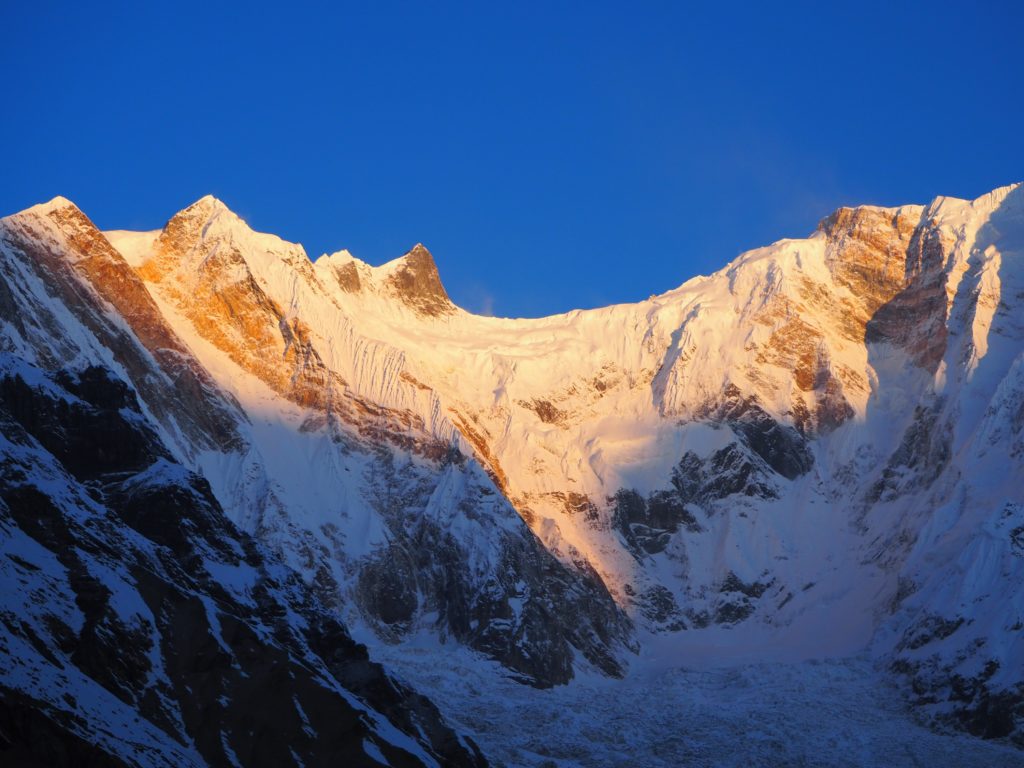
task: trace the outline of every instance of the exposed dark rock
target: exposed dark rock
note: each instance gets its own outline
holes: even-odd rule
[[[828,237],[826,262],[838,282],[847,287],[856,301],[855,307],[863,313],[852,320],[864,322],[904,287],[907,267],[907,251],[923,222],[919,213],[884,210],[870,207],[842,207],[821,221],[818,228]],[[856,334],[851,334],[852,340],[857,340]]]
[[[73,725],[75,717],[67,712],[55,710],[44,701],[34,699],[22,693],[0,686],[0,757],[7,768],[126,768],[130,764],[103,750],[77,734]]]
[[[54,376],[53,384],[73,396],[66,399],[47,397],[32,387],[21,377],[9,374],[0,379],[0,407],[24,428],[33,434],[78,480],[89,480],[114,471],[139,471],[166,453],[148,428],[125,419],[120,412],[122,408],[131,410],[141,417],[136,399],[124,383],[113,378],[105,369],[90,367],[76,374],[63,371]]]
[[[679,490],[656,491],[646,499],[633,489],[621,489],[615,493],[611,524],[621,533],[632,552],[639,558],[643,553],[655,554],[664,550],[675,532],[682,526],[692,531],[699,531],[700,527],[693,515],[687,508]]]
[[[906,649],[915,650],[933,641],[947,638],[959,629],[966,620],[962,617],[957,617],[953,619],[948,619],[935,615],[928,615],[905,630],[903,637],[898,646],[900,650]]]
[[[778,497],[778,490],[766,473],[767,467],[736,443],[732,443],[703,459],[693,452],[685,453],[672,473],[672,484],[682,502],[688,503],[707,504],[737,494],[754,498],[772,499]]]
[[[712,622],[712,615],[706,610],[696,610],[692,608],[688,608],[685,613],[686,617],[694,628],[701,629],[708,627]]]
[[[935,227],[919,227],[913,234],[906,253],[906,283],[902,290],[878,308],[865,327],[864,341],[869,344],[887,343],[904,349],[919,366],[931,372],[935,372],[946,350],[947,332],[946,319],[947,307],[945,259],[946,244],[941,233]]]
[[[900,444],[891,456],[879,478],[868,492],[868,501],[891,500],[909,492],[928,487],[946,470],[952,456],[952,430],[950,425],[942,420],[940,402],[928,407],[917,405],[910,425],[904,434]]]
[[[406,549],[398,544],[391,544],[360,570],[358,590],[363,605],[370,615],[387,626],[393,636],[408,629],[419,605],[419,592],[415,564]]]
[[[815,390],[817,433],[823,435],[830,433],[853,417],[855,412],[853,408],[845,397],[841,383],[835,376],[829,374]]]
[[[655,585],[646,589],[635,597],[635,601],[643,617],[663,631],[680,631],[686,629],[681,610],[674,596],[668,589],[661,585]]]
[[[1019,526],[1010,532],[1011,545],[1014,553],[1020,556],[1024,556],[1024,526]]]
[[[538,417],[542,422],[550,424],[561,424],[565,421],[566,413],[555,406],[548,400],[534,398],[532,401],[518,401],[521,406],[536,413]]]
[[[128,391],[109,371],[90,370],[52,375],[8,373],[1,383],[0,416],[6,449],[0,453],[0,526],[35,543],[9,559],[35,587],[26,594],[44,594],[50,582],[65,597],[50,603],[29,601],[15,622],[10,611],[0,611],[0,647],[23,640],[36,656],[19,655],[16,662],[82,676],[78,689],[48,689],[45,702],[5,683],[0,686],[0,763],[61,766],[136,764],[135,750],[147,749],[147,762],[174,765],[198,758],[211,765],[281,766],[378,765],[367,744],[396,766],[420,765],[422,761],[383,733],[366,713],[375,710],[427,754],[444,765],[484,765],[484,759],[470,742],[458,739],[427,700],[391,680],[320,604],[309,588],[227,521],[205,481],[168,459]],[[70,474],[60,460],[66,443],[83,456],[99,456]],[[105,727],[109,718],[135,715],[134,735]],[[43,551],[64,570],[44,570],[30,562]],[[71,603],[81,618],[74,629],[61,616]],[[112,697],[105,710],[89,709],[104,691]],[[229,571],[240,584],[222,580]],[[78,478],[96,483],[88,491]]]
[[[1006,691],[995,693],[981,692],[971,706],[957,710],[955,718],[969,733],[982,738],[1002,738],[1013,736],[1015,742],[1024,747],[1024,741],[1019,734],[1019,730],[1024,720],[1024,689],[1019,688],[1015,691]]]
[[[735,573],[730,571],[719,587],[719,591],[722,597],[715,611],[714,622],[720,624],[733,624],[741,622],[753,614],[756,608],[754,601],[758,600],[774,582],[770,580],[766,582],[756,581],[748,583],[739,578]]]
[[[357,599],[364,612],[386,636],[397,639],[422,615],[436,615],[436,628],[496,660],[518,674],[523,681],[541,688],[564,683],[573,677],[573,658],[577,652],[608,675],[619,676],[625,671],[618,654],[629,647],[631,625],[604,586],[599,576],[582,560],[574,571],[561,563],[531,534],[524,536],[502,534],[496,563],[485,581],[465,565],[471,557],[466,544],[420,511],[426,505],[433,486],[417,480],[416,470],[410,466],[396,472],[386,457],[381,475],[390,481],[377,505],[389,525],[391,544],[378,552],[359,577]],[[476,501],[497,504],[503,503],[493,493],[481,494]],[[470,517],[480,514],[469,499],[462,512]]]
[[[742,396],[737,388],[731,385],[724,391],[723,400],[716,407],[703,410],[706,416],[731,426],[753,452],[762,459],[778,474],[791,480],[809,471],[813,465],[814,459],[803,436],[794,428],[780,424],[758,405],[755,399]]]
[[[437,267],[431,254],[422,244],[418,244],[400,259],[399,265],[390,280],[391,286],[402,301],[422,314],[430,316],[439,316],[452,313],[455,308],[441,282]]]
[[[767,589],[771,586],[772,582],[763,582],[757,581],[749,583],[744,582],[734,573],[730,571],[719,589],[721,593],[733,592],[740,593],[748,597],[757,599],[761,597]]]
[[[747,601],[739,600],[724,602],[718,606],[714,618],[715,624],[733,624],[738,623],[746,619],[753,613],[754,609]]]
[[[563,500],[563,507],[567,514],[573,515],[582,514],[584,519],[593,524],[597,523],[600,517],[599,511],[597,507],[586,494],[574,492],[568,492],[562,496]]]
[[[906,655],[901,655],[892,663],[892,670],[908,679],[915,697],[914,704],[926,714],[931,713],[938,722],[963,729],[980,738],[1008,738],[1020,747],[1024,747],[1024,684],[992,690],[990,680],[1000,667],[997,661],[991,659],[976,676],[968,677],[954,673],[934,656],[915,661]]]
[[[361,280],[359,276],[358,270],[354,261],[350,261],[333,269],[337,283],[342,290],[348,293],[358,293],[362,288]]]

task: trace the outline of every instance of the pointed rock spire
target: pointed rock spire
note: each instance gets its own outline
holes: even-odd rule
[[[418,242],[413,248],[397,261],[396,267],[389,280],[389,284],[396,294],[407,304],[422,314],[430,316],[440,316],[452,313],[455,308],[442,283],[434,260],[428,249]]]

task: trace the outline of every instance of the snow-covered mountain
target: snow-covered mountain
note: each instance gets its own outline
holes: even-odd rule
[[[30,481],[64,517],[104,513],[161,545],[179,511],[139,531],[122,488],[179,487],[207,515],[226,514],[216,538],[254,548],[296,578],[269,600],[290,616],[308,599],[377,648],[429,638],[443,667],[453,642],[496,660],[523,682],[542,687],[565,683],[581,673],[619,677],[655,656],[693,665],[728,658],[795,660],[869,652],[906,680],[919,711],[982,736],[1023,736],[1024,700],[1024,188],[1016,184],[970,202],[942,197],[925,206],[841,208],[811,235],[745,253],[721,271],[640,303],[529,320],[473,316],[450,302],[430,253],[420,244],[396,261],[373,268],[344,251],[311,261],[301,247],[251,230],[221,202],[207,196],[176,215],[159,232],[99,232],[75,206],[61,197],[0,222],[0,305],[5,363],[3,406],[27,435],[4,447],[6,574],[24,580],[33,537],[17,491]],[[102,371],[128,404],[107,408],[148,436],[145,457],[81,472],[74,464],[95,452],[91,425],[74,413],[82,384]],[[75,647],[85,631],[65,617],[65,634],[49,629],[48,610],[26,608],[14,590],[4,590],[7,647]],[[68,711],[50,686],[11,672],[0,683],[44,712]],[[18,459],[30,447],[80,488],[81,506]],[[40,427],[23,405],[26,392],[54,403],[54,417]],[[155,724],[210,761],[193,730]],[[440,754],[438,738],[418,740],[424,762]],[[217,565],[202,589],[238,579]],[[445,743],[465,760],[480,759],[452,734]],[[110,694],[112,688],[72,658],[73,668]],[[40,650],[39,670],[64,663]],[[57,433],[82,450],[59,452]],[[127,693],[118,699],[155,721]],[[88,533],[69,525],[71,542]]]
[[[135,274],[79,211],[62,200],[3,221],[0,291],[4,328],[0,350],[0,529],[0,754],[4,765],[280,766],[285,765],[485,765],[474,744],[454,734],[428,700],[389,677],[352,638],[334,610],[269,548],[233,525],[205,479],[191,470],[195,451],[236,452],[243,449],[245,416],[238,403],[222,392],[163,319]]]

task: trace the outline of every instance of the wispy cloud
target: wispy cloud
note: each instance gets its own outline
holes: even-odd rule
[[[481,283],[473,281],[456,288],[457,296],[453,295],[453,299],[462,307],[475,314],[490,317],[495,316],[495,296],[488,288]]]

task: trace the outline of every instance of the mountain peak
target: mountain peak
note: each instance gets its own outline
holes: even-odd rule
[[[437,277],[438,283],[440,283],[439,273],[437,269],[435,260],[429,250],[421,243],[417,243],[408,251],[396,261],[396,267],[400,268],[403,267],[417,271],[421,271],[425,273],[431,273]]]
[[[172,219],[182,217],[193,220],[200,220],[209,221],[223,214],[238,219],[237,215],[233,213],[225,203],[211,194],[207,194],[178,212]]]
[[[55,210],[59,210],[70,207],[75,208],[79,208],[73,202],[63,196],[57,195],[48,202],[33,206],[32,210],[38,210],[41,212],[47,212]]]
[[[87,241],[101,236],[93,223],[77,205],[63,196],[57,196],[46,202],[34,205],[22,211],[3,218],[2,221],[8,225],[17,227],[40,234],[45,231],[58,232],[62,238],[75,237],[84,237]]]
[[[198,209],[215,209],[219,208],[227,210],[228,209],[223,201],[211,194],[207,194],[202,197],[187,207],[185,210]]]
[[[12,215],[19,216],[29,214],[41,216],[46,216],[56,211],[61,211],[69,208],[78,211],[80,210],[71,200],[59,195],[46,202],[37,204],[29,207],[20,212]]]
[[[428,249],[422,243],[418,243],[405,254],[394,262],[388,284],[403,301],[421,314],[435,316],[450,314],[455,308],[442,283],[434,260]]]
[[[160,237],[161,241],[172,241],[183,247],[185,243],[194,243],[205,238],[215,223],[217,232],[225,228],[232,230],[241,227],[248,229],[243,220],[235,214],[218,198],[208,194],[181,210],[169,219]]]

